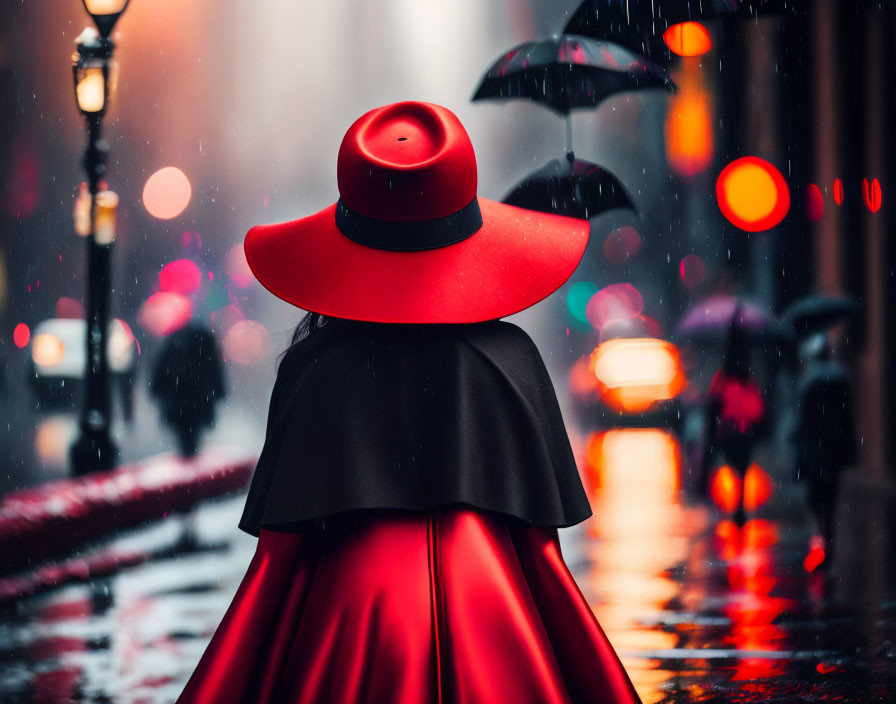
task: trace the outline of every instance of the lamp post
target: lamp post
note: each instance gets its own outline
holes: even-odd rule
[[[115,221],[118,197],[110,191],[100,191],[100,180],[106,170],[105,161],[109,145],[101,138],[101,124],[110,98],[109,75],[114,46],[109,36],[115,23],[128,4],[128,0],[83,0],[85,8],[94,20],[97,30],[88,27],[77,39],[77,50],[73,57],[73,76],[75,95],[79,111],[87,118],[88,142],[83,164],[86,172],[89,197],[89,225],[86,241],[88,259],[86,333],[86,367],[84,377],[84,402],[80,423],[80,435],[70,449],[70,458],[74,473],[78,475],[113,467],[118,451],[110,436],[110,405],[107,334],[111,276],[111,250],[114,239]],[[84,231],[84,218],[79,225],[76,218],[76,229]]]

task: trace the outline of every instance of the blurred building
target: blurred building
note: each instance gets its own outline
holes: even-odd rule
[[[478,155],[481,195],[498,199],[526,173],[563,153],[563,123],[541,106],[468,102],[479,75],[505,50],[520,42],[559,32],[578,3],[531,0],[428,2],[409,0],[289,3],[278,1],[133,2],[116,30],[120,76],[106,131],[111,144],[109,183],[121,197],[115,260],[113,314],[131,323],[142,344],[154,344],[135,324],[141,305],[156,291],[159,269],[194,248],[205,285],[236,274],[228,257],[254,223],[292,219],[320,208],[336,199],[335,153],[349,122],[373,106],[401,99],[431,100],[451,107],[468,128]],[[596,112],[574,114],[576,154],[611,168],[630,190],[644,219],[637,224],[641,255],[630,264],[607,264],[607,222],[597,223],[590,270],[602,285],[633,279],[644,295],[649,314],[668,327],[707,281],[721,281],[777,310],[810,291],[851,294],[861,301],[864,317],[847,335],[857,374],[864,472],[878,480],[896,474],[896,434],[888,432],[896,413],[896,374],[888,363],[896,351],[896,280],[893,236],[894,84],[888,75],[896,50],[896,9],[891,2],[807,0],[796,16],[772,16],[710,29],[715,45],[699,73],[681,61],[674,73],[709,141],[686,141],[684,163],[667,151],[675,133],[664,127],[668,104],[666,95],[638,93],[609,101]],[[78,189],[84,134],[72,95],[69,56],[87,17],[77,2],[47,10],[37,4],[0,0],[0,244],[0,332],[9,360],[11,385],[21,367],[10,333],[17,324],[50,318],[59,297],[83,295],[83,248],[71,225],[72,204]],[[748,153],[776,162],[791,188],[791,213],[768,233],[745,234],[724,222],[712,197],[715,175],[727,162]],[[241,307],[270,332],[269,346],[234,377],[234,402],[264,409],[277,353],[284,348],[299,312],[248,285],[215,304]],[[143,206],[143,189],[150,174],[172,165],[184,171],[192,188],[188,207],[174,218],[158,219]],[[545,345],[570,322],[543,323],[558,310],[546,303],[521,320]]]

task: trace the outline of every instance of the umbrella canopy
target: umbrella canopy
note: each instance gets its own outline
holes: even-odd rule
[[[564,33],[585,36],[600,40],[612,42],[646,57],[653,61],[666,65],[670,62],[672,55],[664,41],[661,31],[657,31],[653,17],[645,14],[639,6],[635,7],[636,13],[631,13],[631,3],[627,3],[622,0],[585,0],[578,7],[564,28]]]
[[[810,296],[796,302],[786,309],[782,316],[782,323],[798,334],[810,334],[824,330],[845,319],[858,315],[859,307],[856,301],[847,297],[817,296]]]
[[[674,85],[662,67],[620,46],[580,36],[563,34],[539,41],[521,44],[500,57],[489,69],[476,90],[472,100],[522,98],[538,102],[563,115],[576,108],[592,108],[608,97],[619,92],[649,88],[674,89]]]
[[[611,41],[648,57],[654,61],[666,64],[672,57],[663,39],[663,34],[668,27],[681,22],[711,20],[735,16],[746,17],[769,14],[796,13],[795,0],[664,0],[583,0],[564,28],[564,33],[581,35],[607,41]]]
[[[721,295],[708,298],[693,306],[681,319],[675,328],[678,335],[693,340],[707,340],[717,342],[723,342],[729,339],[733,320],[736,320],[737,327],[747,338],[758,339],[780,336],[781,330],[774,316],[756,305],[731,296]]]
[[[533,210],[586,219],[615,208],[627,208],[635,211],[633,203],[619,180],[609,171],[591,162],[575,158],[570,155],[567,159],[560,160],[554,159],[530,174],[514,187],[503,199],[504,203]]]

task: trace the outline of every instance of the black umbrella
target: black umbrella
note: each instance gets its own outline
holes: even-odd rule
[[[772,14],[795,13],[797,0],[661,0],[584,0],[565,26],[564,32],[613,42],[642,54],[657,62],[667,63],[671,55],[663,39],[664,31],[672,25],[686,21],[700,21]]]
[[[819,296],[810,296],[795,303],[785,310],[782,316],[782,322],[799,334],[808,334],[824,330],[842,320],[856,315],[859,311],[859,307],[856,301],[847,297]]]
[[[611,172],[593,163],[575,158],[570,153],[564,161],[554,159],[530,174],[512,189],[503,200],[504,203],[542,212],[546,212],[586,219],[615,208],[626,208],[636,210],[629,196],[620,182]]]
[[[489,69],[476,90],[472,100],[522,98],[538,102],[563,115],[576,108],[592,108],[611,95],[619,92],[649,88],[673,89],[674,85],[663,68],[620,46],[580,36],[563,34],[539,41],[523,43],[501,56]]]
[[[671,54],[664,40],[661,32],[657,32],[653,18],[645,16],[639,9],[632,15],[631,4],[621,0],[585,0],[576,10],[564,28],[565,33],[590,37],[615,43],[665,65],[670,61]]]

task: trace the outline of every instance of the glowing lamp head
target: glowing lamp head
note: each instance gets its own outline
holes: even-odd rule
[[[103,38],[108,38],[114,26],[127,7],[129,0],[83,0],[84,7],[93,19],[100,33]]]
[[[79,62],[76,66],[75,87],[77,103],[79,108],[84,115],[102,114],[105,108],[106,90],[106,72],[102,66],[90,65],[86,62]]]
[[[77,50],[72,56],[74,85],[76,101],[79,109],[85,116],[100,116],[106,111],[109,93],[109,58],[111,49],[92,28],[86,28],[76,40]]]
[[[697,22],[688,21],[672,25],[664,32],[663,37],[666,44],[673,53],[685,57],[699,56],[708,52],[712,47],[712,40],[708,31],[703,25]]]

